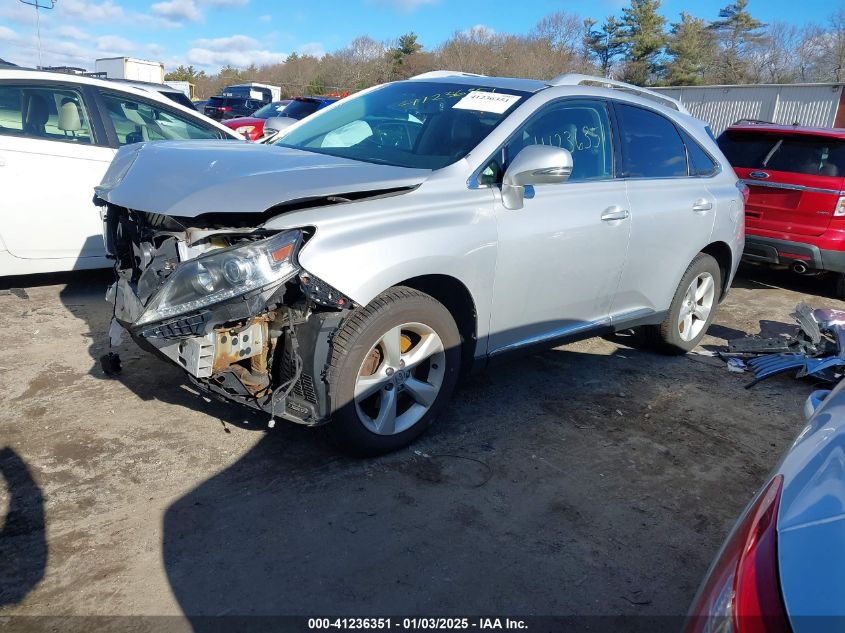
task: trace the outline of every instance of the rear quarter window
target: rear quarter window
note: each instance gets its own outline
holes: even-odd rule
[[[681,129],[681,135],[686,146],[689,165],[689,176],[705,177],[713,175],[718,172],[718,165],[708,153],[685,131]]]

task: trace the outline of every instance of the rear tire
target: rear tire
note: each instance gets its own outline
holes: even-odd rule
[[[669,311],[663,323],[658,326],[648,326],[645,331],[649,341],[657,350],[667,354],[680,355],[689,352],[698,345],[712,322],[721,292],[721,271],[714,257],[700,252],[692,261],[681,280],[671,303]]]
[[[366,306],[357,310],[347,318],[335,336],[327,376],[330,388],[332,418],[328,428],[341,450],[362,456],[374,456],[402,448],[422,434],[450,398],[459,374],[461,358],[461,338],[453,317],[445,307],[431,296],[410,288],[398,286],[387,290]]]

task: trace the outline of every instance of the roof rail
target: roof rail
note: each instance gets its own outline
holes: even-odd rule
[[[549,86],[584,85],[593,85],[615,89],[653,100],[685,114],[689,114],[688,110],[677,100],[652,90],[615,80],[576,73],[568,73],[557,76],[548,83]]]
[[[410,79],[433,79],[457,76],[470,77],[485,77],[486,75],[459,71],[443,70],[434,70],[410,77]]]

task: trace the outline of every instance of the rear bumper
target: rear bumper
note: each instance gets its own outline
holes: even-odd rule
[[[749,261],[779,265],[790,265],[796,262],[802,262],[811,269],[845,273],[845,251],[822,249],[812,244],[777,239],[747,234],[743,258]]]

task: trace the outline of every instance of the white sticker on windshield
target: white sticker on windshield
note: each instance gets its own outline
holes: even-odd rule
[[[502,114],[521,98],[520,96],[500,93],[481,91],[474,91],[469,93],[454,105],[453,108],[460,109],[472,110]]]

